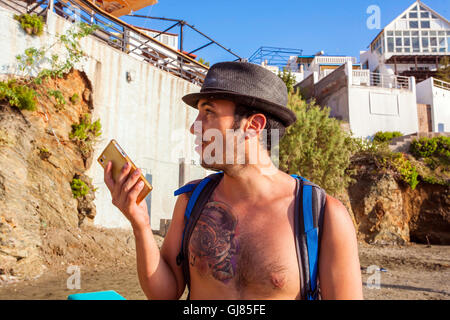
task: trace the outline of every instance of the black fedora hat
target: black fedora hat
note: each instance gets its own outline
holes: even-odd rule
[[[275,74],[261,66],[252,63],[244,62],[222,62],[213,65],[209,70],[199,93],[193,93],[185,95],[182,99],[187,105],[197,108],[197,104],[200,99],[221,99],[230,100],[236,103],[268,113],[282,122],[287,127],[294,123],[297,119],[295,113],[286,107],[288,100],[287,88],[283,81]]]

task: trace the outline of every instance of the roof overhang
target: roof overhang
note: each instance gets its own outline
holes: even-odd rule
[[[450,57],[450,55],[442,54],[436,54],[408,55],[395,55],[395,54],[385,61],[385,64],[406,64],[415,63],[417,59],[418,64],[419,63],[435,63],[441,59],[445,57]]]

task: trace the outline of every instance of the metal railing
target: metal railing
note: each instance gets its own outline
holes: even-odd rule
[[[366,86],[386,88],[393,89],[411,89],[410,78],[408,77],[392,75],[387,74],[373,73],[368,70],[353,70],[352,77],[352,84],[358,86]]]
[[[198,85],[202,84],[209,68],[188,56],[162,43],[134,27],[119,19],[110,15],[86,0],[65,0],[65,2],[53,0],[42,0],[30,4],[30,0],[26,6],[26,12],[30,14],[33,13],[46,16],[48,11],[52,11],[61,17],[72,22],[83,22],[91,25],[95,24],[102,27],[93,33],[93,36],[113,47],[140,60],[145,61],[159,68],[193,83]],[[1,3],[10,7],[17,6],[15,11],[24,12],[23,4],[27,2],[12,0],[0,0]]]
[[[433,86],[446,90],[449,90],[450,92],[450,83],[448,82],[443,81],[438,79],[433,78]]]

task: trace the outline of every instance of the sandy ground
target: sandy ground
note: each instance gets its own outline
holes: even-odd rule
[[[364,287],[364,298],[374,300],[385,299],[389,300],[408,299],[439,299],[450,300],[450,246],[442,246],[410,245],[401,247],[395,246],[370,246],[360,242],[359,249],[362,276]],[[111,266],[100,269],[95,269],[91,267],[81,267],[81,290],[67,290],[67,280],[70,275],[66,273],[66,269],[60,269],[50,270],[38,279],[19,282],[0,287],[0,299],[66,299],[69,294],[95,291],[114,290],[127,299],[142,299],[146,298],[139,285],[135,262],[127,266]],[[375,265],[386,270],[367,273],[367,266]],[[379,276],[379,286],[375,285],[377,276]],[[375,288],[368,288],[372,283]]]

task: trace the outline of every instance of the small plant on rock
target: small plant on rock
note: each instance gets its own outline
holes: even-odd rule
[[[36,96],[37,94],[35,90],[25,85],[19,83],[14,79],[4,82],[0,82],[0,101],[5,101],[9,103],[12,107],[16,107],[21,110],[27,110],[32,111],[36,110]]]
[[[69,138],[75,141],[79,144],[80,150],[85,157],[89,155],[92,150],[93,143],[96,143],[96,138],[101,135],[101,127],[100,120],[97,120],[93,123],[89,114],[85,114],[81,119],[79,124],[72,124],[72,131],[69,135]]]
[[[74,198],[81,198],[85,196],[89,193],[90,190],[86,183],[80,179],[74,178],[70,183],[72,191]]]
[[[70,100],[73,105],[78,104],[78,103],[80,100],[80,98],[78,94],[76,93],[74,93],[70,98]]]
[[[40,147],[39,149],[38,147],[39,153],[39,155],[42,160],[46,160],[51,156],[51,152],[45,147]]]
[[[56,102],[55,108],[58,110],[64,109],[64,107],[66,103],[65,99],[60,90],[48,90],[47,93],[49,97],[51,96],[55,98]]]
[[[43,32],[44,22],[42,17],[35,14],[31,15],[29,14],[23,14],[19,15],[14,15],[14,19],[18,21],[25,32],[30,35],[35,35],[40,36]]]

